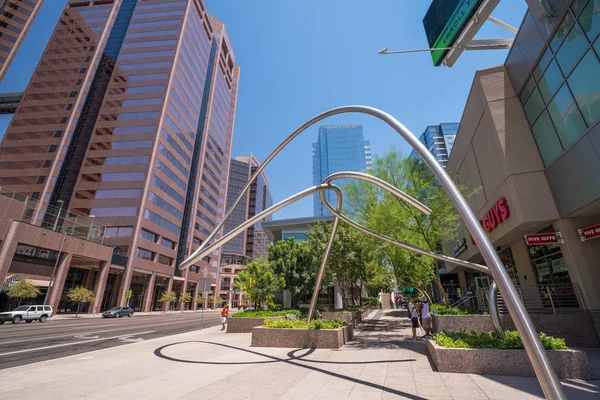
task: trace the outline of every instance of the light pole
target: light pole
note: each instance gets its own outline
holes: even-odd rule
[[[45,296],[44,303],[42,304],[46,305],[51,288],[55,275],[58,264],[60,261],[60,259],[62,252],[63,247],[66,240],[66,231],[67,230],[63,231],[63,237],[59,251],[56,261],[54,265],[53,271],[48,285],[47,292]]]

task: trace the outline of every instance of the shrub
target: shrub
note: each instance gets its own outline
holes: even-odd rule
[[[500,339],[495,332],[487,333],[483,333],[475,331],[469,332],[463,329],[459,332],[441,332],[434,335],[432,339],[440,346],[447,348],[482,348],[505,349],[524,349],[523,343],[517,331],[505,331],[505,339]],[[568,348],[565,343],[564,339],[552,337],[540,332],[539,337],[546,350],[563,350]]]
[[[363,306],[378,306],[380,303],[379,299],[376,297],[362,297],[362,302]]]
[[[431,304],[430,308],[432,313],[439,315],[487,315],[487,312],[481,312],[467,309],[459,308],[451,307],[453,308],[447,308],[443,305],[439,304]]]
[[[313,319],[308,325],[306,320],[295,320],[278,319],[274,320],[266,320],[263,325],[264,327],[269,328],[299,329],[329,330],[337,329],[347,325],[345,321],[335,319],[331,320]]]
[[[255,310],[249,310],[247,311],[239,312],[232,315],[232,318],[265,318],[277,316],[294,315],[297,317],[301,317],[301,311],[297,310],[281,310],[277,311]]]

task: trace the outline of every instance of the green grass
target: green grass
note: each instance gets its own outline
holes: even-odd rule
[[[340,328],[347,325],[347,322],[335,319],[331,320],[323,320],[319,319],[311,320],[310,324],[307,324],[307,321],[303,319],[301,320],[294,320],[278,319],[276,320],[268,320],[264,322],[263,326],[267,328],[301,329],[330,330]]]
[[[276,311],[264,310],[250,310],[236,313],[231,316],[233,318],[265,318],[279,316],[283,316],[287,315],[292,314],[298,317],[302,316],[301,315],[301,311],[297,310],[280,310]]]
[[[524,349],[523,343],[517,331],[505,331],[505,339],[499,339],[495,332],[487,333],[483,333],[475,331],[469,332],[462,330],[459,332],[441,332],[434,335],[432,339],[435,343],[442,347],[449,348],[481,348],[504,349]],[[564,339],[552,337],[540,332],[539,337],[546,350],[563,350],[568,349]]]

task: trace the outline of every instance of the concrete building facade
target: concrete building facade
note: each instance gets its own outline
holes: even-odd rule
[[[552,26],[538,22],[527,12],[505,65],[476,72],[447,169],[456,175],[458,181],[479,190],[468,200],[493,243],[529,309],[545,312],[554,311],[558,308],[588,312],[593,316],[600,332],[600,184],[600,114],[597,101],[600,91],[596,78],[600,72],[600,9],[596,1],[551,1],[557,14]],[[445,245],[445,253],[478,262],[482,260],[477,248],[463,228],[456,242]],[[456,281],[465,295],[490,282],[487,278],[447,264],[445,272],[456,273]]]
[[[44,0],[4,0],[0,2],[0,82],[3,80],[11,64],[40,9]]]
[[[71,1],[67,5],[18,107],[0,148],[0,185],[59,210],[59,219],[52,213],[45,216],[43,227],[61,227],[64,212],[92,219],[105,227],[103,243],[115,252],[111,265],[122,270],[113,283],[119,294],[105,306],[130,304],[135,310],[146,311],[166,307],[158,300],[164,291],[175,291],[181,299],[187,292],[194,298],[189,306],[178,300],[172,308],[195,307],[199,280],[207,273],[217,280],[220,255],[217,251],[187,271],[181,272],[175,267],[201,244],[223,216],[236,105],[239,71],[224,25],[209,15],[201,0],[134,0]],[[9,265],[0,265],[0,270],[11,269]]]

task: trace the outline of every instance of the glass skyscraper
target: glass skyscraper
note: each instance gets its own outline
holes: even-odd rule
[[[238,87],[239,71],[224,24],[209,15],[201,0],[113,0],[95,1],[69,0],[62,14],[20,103],[0,147],[0,184],[31,198],[45,201],[65,212],[93,218],[106,227],[104,244],[114,247],[119,256],[119,266],[113,262],[109,279],[118,289],[118,295],[105,301],[105,306],[129,304],[144,312],[161,305],[158,300],[161,290],[197,294],[196,284],[203,276],[202,269],[217,278],[220,252],[215,252],[187,271],[179,271],[176,266],[201,244],[223,217]],[[55,219],[50,215],[46,224],[55,225]]]
[[[428,126],[424,132],[418,139],[428,148],[429,152],[433,154],[438,162],[444,167],[446,166],[453,147],[457,131],[459,127],[459,123],[442,123],[439,125],[434,125]],[[411,157],[416,158],[420,158],[414,149],[411,153]]]
[[[340,125],[336,126],[319,126],[318,142],[313,143],[312,153],[313,159],[313,185],[321,184],[322,180],[333,173],[344,171],[352,171],[363,172],[370,167],[372,162],[370,142],[364,140],[362,125]],[[330,215],[330,213],[321,202],[319,195],[315,194],[313,198],[314,216]],[[336,202],[336,197],[334,193],[328,191],[325,195],[329,202],[335,206]],[[335,182],[341,186],[345,183],[343,179]]]

